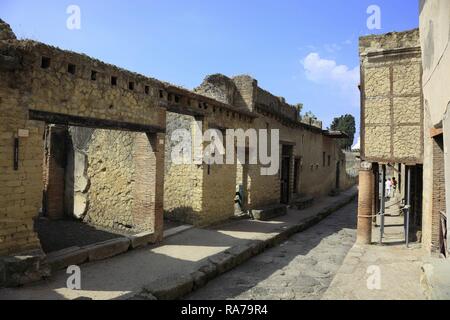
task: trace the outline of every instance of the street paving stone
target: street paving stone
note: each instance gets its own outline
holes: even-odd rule
[[[348,252],[354,244],[356,237],[357,202],[355,201],[339,210],[318,224],[303,232],[296,234],[284,243],[267,251],[232,270],[213,280],[204,287],[188,295],[185,299],[190,300],[220,300],[224,299],[233,300],[237,299],[248,300],[295,300],[299,299],[312,300],[319,300],[327,289],[341,266]],[[355,257],[355,263],[359,257]]]

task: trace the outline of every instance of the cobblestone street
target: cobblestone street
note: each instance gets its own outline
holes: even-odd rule
[[[271,249],[218,278],[212,281],[205,287],[185,298],[190,300],[209,299],[280,299],[284,300],[307,299],[317,300],[321,298],[329,286],[345,257],[353,245],[356,237],[356,214],[357,206],[355,201],[336,212],[317,225],[301,233],[295,235],[283,244]]]

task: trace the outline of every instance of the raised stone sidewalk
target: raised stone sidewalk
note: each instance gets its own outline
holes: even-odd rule
[[[231,269],[265,250],[282,242],[292,235],[310,227],[353,200],[357,194],[357,187],[346,191],[335,197],[327,197],[317,200],[313,206],[305,210],[289,210],[287,215],[268,221],[243,220],[230,222],[214,228],[204,229],[194,228],[168,238],[160,245],[143,248],[106,260],[89,263],[81,266],[81,282],[82,290],[69,290],[65,284],[70,275],[60,270],[50,279],[20,288],[0,290],[0,299],[133,299],[138,298],[157,299],[173,299],[180,298],[195,289],[202,286],[215,277]]]
[[[329,287],[323,296],[322,300],[426,300],[427,297],[421,284],[421,267],[423,263],[423,259],[426,254],[419,243],[413,243],[406,247],[405,242],[402,216],[389,216],[387,220],[386,230],[382,245],[379,244],[379,227],[374,227],[372,237],[373,245],[356,245],[351,249]]]

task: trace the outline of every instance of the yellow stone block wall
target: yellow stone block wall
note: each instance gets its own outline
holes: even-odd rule
[[[27,110],[22,103],[22,96],[17,87],[16,79],[10,74],[0,73],[0,186],[0,255],[32,249],[40,249],[40,244],[34,229],[33,219],[37,214],[42,205],[41,201],[43,186],[42,180],[43,144],[44,124],[27,120]],[[29,129],[29,137],[19,139],[19,152],[18,171],[14,170],[13,162],[14,156],[14,139],[19,129]]]
[[[232,217],[234,214],[234,204],[236,189],[237,166],[225,164],[221,165],[214,164],[210,165],[205,164],[203,171],[203,204],[201,213],[199,216],[198,225],[207,225],[222,221]]]

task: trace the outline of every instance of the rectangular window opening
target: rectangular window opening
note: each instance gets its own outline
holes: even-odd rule
[[[92,70],[91,73],[91,79],[92,81],[96,81],[97,79],[97,73],[98,75],[97,71]]]
[[[76,66],[73,64],[68,64],[68,73],[72,74],[73,76],[76,72]]]
[[[49,68],[51,63],[51,59],[47,57],[42,57],[41,62],[41,68],[43,69],[47,69]]]

